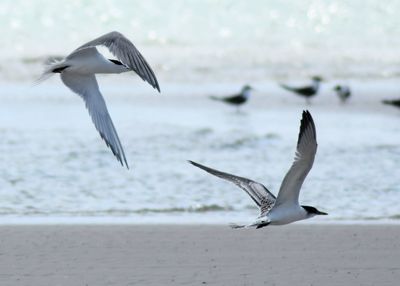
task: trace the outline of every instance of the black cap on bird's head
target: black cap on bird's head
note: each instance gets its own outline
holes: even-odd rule
[[[253,89],[250,85],[249,85],[247,84],[242,87],[242,91],[254,90]]]
[[[328,215],[328,213],[322,212],[315,208],[316,207],[308,206],[302,206],[306,211],[309,215]]]
[[[314,81],[320,82],[323,81],[323,78],[319,76],[313,76],[311,79]]]
[[[339,85],[336,85],[334,88],[335,91],[339,91],[343,88]]]

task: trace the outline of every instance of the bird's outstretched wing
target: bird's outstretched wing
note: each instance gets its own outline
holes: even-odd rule
[[[152,87],[156,89],[160,92],[160,88],[156,77],[153,71],[150,66],[145,59],[129,39],[128,39],[119,32],[115,31],[108,33],[81,46],[77,50],[89,47],[102,45],[108,48],[111,53],[120,61],[138,74],[143,80],[148,82]]]
[[[316,131],[312,116],[308,111],[303,111],[297,145],[294,162],[282,182],[275,204],[277,206],[284,204],[298,204],[299,194],[302,185],[307,175],[312,168],[315,156],[317,150]]]
[[[115,155],[122,165],[125,165],[129,170],[129,167],[121,144],[117,133],[107,109],[106,104],[101,94],[94,74],[77,74],[67,71],[63,71],[60,76],[64,84],[74,92],[82,97],[84,101],[95,126],[102,138],[111,149],[114,155]]]
[[[274,204],[276,199],[274,195],[263,185],[259,183],[246,178],[241,177],[230,174],[213,169],[192,161],[188,161],[193,165],[211,174],[233,183],[245,191],[253,200],[260,209],[262,215],[267,214]]]

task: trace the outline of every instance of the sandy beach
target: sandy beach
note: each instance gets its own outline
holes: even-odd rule
[[[400,225],[339,225],[300,224],[281,227],[272,227],[261,230],[232,230],[224,225],[148,225],[38,226],[0,226],[1,247],[0,285],[27,285],[31,286],[42,285],[192,285],[397,285],[400,278]]]

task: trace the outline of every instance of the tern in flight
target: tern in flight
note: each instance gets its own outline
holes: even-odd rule
[[[319,87],[322,80],[322,78],[318,76],[314,76],[313,78],[312,76],[312,83],[310,86],[298,87],[291,87],[285,84],[280,84],[281,87],[298,95],[305,97],[308,104],[310,104],[310,98],[314,96],[318,93]]]
[[[155,75],[151,68],[144,58],[131,41],[118,32],[114,31],[106,34],[79,47],[61,61],[54,62],[49,64],[37,82],[40,82],[59,72],[62,81],[66,86],[83,99],[96,128],[102,138],[121,164],[129,168],[122,146],[108,111],[103,97],[99,89],[95,74],[117,74],[130,71],[134,71],[137,74],[145,81],[160,92],[159,84]],[[97,50],[96,46],[104,46],[118,59],[107,59]]]
[[[282,225],[301,220],[307,219],[317,215],[327,215],[327,213],[320,211],[314,207],[301,205],[299,203],[299,194],[303,183],[313,164],[317,148],[316,133],[315,126],[311,114],[307,111],[303,111],[294,162],[283,180],[277,197],[274,196],[264,185],[246,178],[233,175],[216,170],[191,161],[188,161],[195,166],[198,167],[211,174],[233,183],[245,191],[252,199],[260,209],[260,214],[256,221],[248,225],[240,225],[232,224],[231,228],[256,227],[257,229],[270,225]]]

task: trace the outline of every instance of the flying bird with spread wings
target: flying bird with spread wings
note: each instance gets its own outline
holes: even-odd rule
[[[110,116],[104,99],[100,91],[95,74],[116,74],[133,71],[143,80],[147,82],[154,88],[160,92],[160,88],[156,77],[150,66],[142,55],[130,40],[118,32],[114,31],[106,34],[79,47],[61,61],[54,62],[49,64],[40,78],[38,82],[45,80],[55,74],[60,74],[61,80],[66,86],[83,99],[96,128],[102,138],[121,164],[129,168],[122,145]],[[118,59],[106,59],[97,49],[98,46],[104,46]]]
[[[261,228],[270,225],[281,225],[288,224],[295,221],[307,219],[317,215],[327,215],[327,213],[320,211],[314,207],[301,205],[299,203],[299,196],[302,185],[313,164],[317,148],[316,133],[314,122],[311,114],[307,111],[303,111],[294,162],[284,178],[277,197],[276,197],[262,184],[243,177],[238,176],[219,171],[191,161],[188,161],[195,166],[211,174],[233,183],[245,191],[260,209],[260,215],[254,222],[248,225],[242,225],[232,224],[231,228],[246,228],[250,227]]]

